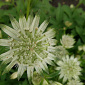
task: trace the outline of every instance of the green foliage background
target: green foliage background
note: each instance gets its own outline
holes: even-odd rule
[[[48,2],[52,0],[24,0],[26,1],[22,0],[13,0],[9,2],[6,2],[0,1],[0,23],[1,23],[11,26],[10,19],[9,20],[9,15],[10,15],[14,16],[18,21],[19,16],[22,14],[26,15],[27,18],[28,14],[35,15],[35,14],[39,14],[40,16],[40,24],[45,20],[47,19],[49,22],[49,26],[53,28],[55,28],[56,32],[56,38],[58,41],[58,46],[60,43],[60,39],[64,33],[68,34],[72,34],[74,37],[76,41],[74,48],[70,49],[69,51],[70,55],[73,54],[76,56],[77,55],[81,55],[81,66],[83,70],[82,71],[82,76],[80,76],[81,81],[84,83],[85,83],[85,59],[82,58],[82,53],[84,52],[78,52],[78,46],[81,45],[85,44],[85,11],[81,8],[79,8],[80,4],[84,4],[85,6],[85,0],[79,0],[79,3],[73,8],[68,7],[70,6],[58,4],[58,7],[54,7]],[[17,79],[13,80],[10,79],[10,75],[18,69],[14,67],[13,68],[10,72],[11,73],[9,73],[2,75],[1,72],[4,70],[5,64],[4,67],[0,66],[0,71],[1,69],[0,74],[0,85],[30,85],[27,83],[29,83],[26,76],[26,73],[24,73],[24,74],[20,80],[18,81]],[[48,79],[49,80],[56,80],[57,82],[58,78],[58,72],[54,72],[53,68],[55,67],[49,67],[50,75],[44,74],[44,77]],[[0,54],[5,52],[10,48],[0,46]],[[8,38],[9,36],[5,34],[2,30],[0,30],[2,34],[2,37],[0,38]],[[65,22],[68,21],[72,23],[72,25],[68,27],[68,26],[65,25]],[[60,80],[61,83],[63,81],[61,80]],[[30,4],[28,3],[29,1],[30,3]],[[66,30],[63,29],[65,28]],[[28,8],[28,12],[27,10]]]

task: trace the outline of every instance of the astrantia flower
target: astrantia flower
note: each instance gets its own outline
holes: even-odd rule
[[[69,85],[83,85],[83,83],[82,83],[78,80],[71,80],[66,84]]]
[[[80,65],[79,67],[80,63],[77,58],[74,58],[74,56],[69,57],[68,54],[67,56],[62,58],[62,61],[59,61],[57,64],[60,66],[56,68],[56,70],[60,70],[60,74],[59,72],[60,76],[59,77],[60,79],[63,78],[63,82],[64,82],[68,79],[69,80],[73,78],[74,79],[79,79],[79,77],[78,77],[81,73],[80,74],[81,69]]]
[[[63,47],[68,48],[72,48],[74,43],[75,43],[75,39],[74,41],[73,36],[67,35],[63,35],[61,40],[60,41]]]
[[[12,25],[14,29],[13,29],[10,27],[2,24],[0,25],[1,29],[11,37],[10,39],[0,39],[0,45],[3,46],[9,46],[10,48],[10,50],[9,51],[4,53],[0,55],[0,60],[3,60],[2,64],[5,63],[5,64],[10,63],[6,68],[3,73],[6,73],[10,71],[12,67],[16,64],[18,64],[19,68],[18,66],[18,74],[17,72],[18,79],[23,75],[24,71],[28,70],[27,71],[27,75],[29,80],[33,75],[33,71],[35,67],[35,70],[39,73],[41,73],[44,69],[44,71],[48,72],[47,69],[48,69],[47,64],[47,63],[51,65],[53,65],[55,64],[51,61],[54,60],[55,56],[51,53],[49,51],[50,48],[55,48],[54,45],[56,45],[56,40],[52,38],[56,37],[55,36],[55,32],[54,29],[50,29],[49,31],[45,32],[44,32],[48,24],[48,23],[49,22],[45,21],[39,26],[38,27],[39,23],[39,16],[36,15],[34,19],[33,18],[32,16],[29,16],[27,21],[26,18],[23,16],[22,15],[19,19],[19,24],[16,19],[12,17],[10,18],[11,20]]]

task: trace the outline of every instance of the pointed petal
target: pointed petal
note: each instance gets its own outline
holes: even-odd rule
[[[57,65],[58,64],[60,66],[64,65],[63,64],[62,61],[58,61]]]
[[[63,78],[63,77],[62,73],[59,77],[59,79]]]
[[[45,61],[43,61],[42,64],[44,67],[46,72],[49,73],[48,68],[48,67]]]
[[[45,20],[40,26],[38,29],[38,32],[42,31],[42,34],[44,32],[48,24],[47,20],[46,22]]]
[[[52,60],[56,60],[56,56],[51,53],[48,53],[48,58]]]
[[[67,80],[67,77],[64,76],[63,81],[64,84]]]
[[[46,35],[46,37],[51,38],[55,37],[56,32],[55,31],[53,28],[43,34],[44,35]]]
[[[50,30],[43,34],[43,35],[42,39],[38,40],[37,42],[43,41],[49,38],[54,38],[55,37],[55,33],[56,33],[53,29],[51,30]]]
[[[42,69],[39,65],[35,65],[35,70],[36,68],[37,73],[42,74],[43,73]]]
[[[9,46],[10,45],[9,41],[10,42],[9,40],[5,39],[0,39],[0,45],[3,46]]]
[[[9,59],[4,59],[1,64],[2,65],[8,64],[8,63],[12,61],[12,58],[7,58]]]
[[[61,67],[56,67],[58,68],[54,68],[57,70],[61,70]]]
[[[14,52],[16,49],[12,50],[10,50],[0,55],[0,60],[2,60],[12,57],[13,50]]]
[[[4,74],[10,71],[12,67],[16,64],[16,61],[12,61],[5,69],[3,73],[1,74]]]
[[[56,47],[48,46],[48,50],[47,48],[48,52],[55,52],[56,51]]]
[[[8,59],[3,60],[1,64],[0,65],[0,69],[2,69],[2,67],[10,62],[11,62],[12,58],[8,58]]]
[[[32,23],[30,27],[30,32],[31,32],[36,28],[38,28],[39,22],[40,17],[37,15],[36,14],[35,18],[34,18]]]
[[[20,64],[19,66],[17,75],[18,79],[19,80],[23,74],[25,72],[26,68],[23,64]]]
[[[42,63],[43,62],[39,62],[40,67],[46,72],[48,73],[47,69],[46,69]]]
[[[55,66],[55,65],[50,59],[46,58],[44,61],[50,65]]]
[[[56,45],[57,44],[57,40],[55,39],[50,39],[49,37],[48,41],[49,39],[49,44],[52,45]]]
[[[34,54],[35,53],[37,58],[41,59],[39,60],[44,60],[37,54],[34,50]]]
[[[3,60],[13,56],[11,54],[12,51],[8,51],[0,55],[0,60]]]
[[[34,67],[27,67],[27,75],[29,81],[33,76]]]
[[[15,30],[21,29],[20,28],[20,26],[16,19],[12,16],[10,16],[10,20],[12,25]]]
[[[28,17],[27,23],[26,21],[26,26],[27,24],[26,30],[29,30],[31,23],[32,25],[33,18],[30,14]]]
[[[21,32],[25,35],[25,30],[23,29],[26,29],[26,20],[25,16],[21,16],[19,19],[19,23]]]
[[[11,37],[17,40],[20,40],[17,36],[20,34],[15,30],[8,26],[1,24],[0,25],[1,29]]]

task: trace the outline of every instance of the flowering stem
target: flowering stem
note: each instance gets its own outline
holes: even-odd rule
[[[26,19],[28,19],[28,18],[30,7],[31,0],[28,0],[27,11],[26,15]]]

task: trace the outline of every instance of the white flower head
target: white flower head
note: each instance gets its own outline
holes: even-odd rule
[[[29,80],[30,79],[33,77],[33,73],[34,69],[39,73],[42,73],[43,71],[43,70],[47,72],[48,72],[48,69],[47,64],[53,65],[55,64],[51,61],[54,60],[54,55],[49,52],[50,47],[56,48],[53,46],[56,45],[56,40],[52,38],[56,37],[55,36],[55,32],[54,29],[50,29],[49,31],[45,32],[44,32],[48,24],[47,20],[46,22],[45,20],[39,27],[39,21],[40,17],[37,15],[33,18],[30,14],[27,20],[26,19],[24,16],[22,16],[19,18],[19,22],[18,23],[16,19],[12,17],[10,18],[11,20],[12,25],[14,29],[11,28],[11,27],[1,24],[0,25],[1,29],[11,37],[10,39],[0,39],[0,45],[3,46],[9,46],[10,48],[10,50],[0,55],[0,60],[3,60],[2,65],[3,63],[7,64],[10,63],[6,68],[3,73],[6,73],[10,71],[12,67],[16,64],[18,64],[19,68],[18,66],[18,71],[17,75],[18,79],[20,79],[24,72],[25,71],[27,70],[27,75]],[[52,42],[49,42],[50,41]]]
[[[74,79],[70,80],[67,84],[68,85],[83,85],[83,83],[82,83],[78,80],[72,80]]]
[[[69,57],[68,54],[67,56],[62,58],[62,61],[59,61],[57,64],[60,66],[56,68],[56,70],[60,70],[60,74],[59,72],[60,76],[59,77],[60,79],[63,78],[63,82],[64,82],[73,78],[74,79],[79,79],[79,77],[78,77],[81,73],[80,74],[81,69],[80,65],[79,67],[80,63],[77,58],[74,58],[74,56]]]
[[[60,41],[63,47],[68,48],[72,48],[74,43],[75,43],[75,41],[73,37],[74,36],[68,35],[63,35],[61,40]]]

